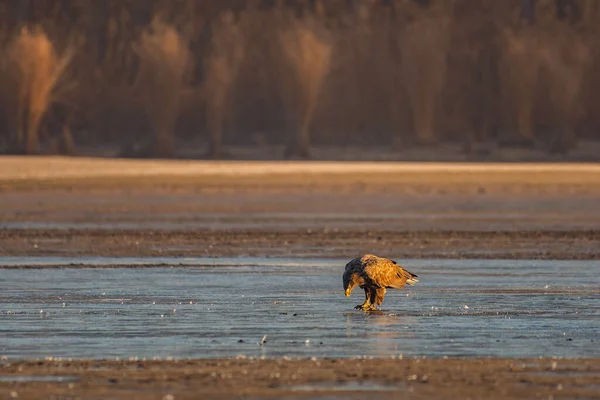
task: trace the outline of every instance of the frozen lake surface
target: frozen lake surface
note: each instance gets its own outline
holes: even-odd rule
[[[140,357],[208,358],[244,356],[289,357],[423,356],[560,357],[600,357],[600,261],[474,260],[403,260],[402,264],[421,279],[417,285],[400,291],[388,290],[381,312],[366,313],[352,309],[365,298],[359,289],[349,299],[344,296],[341,279],[345,260],[289,258],[24,258],[0,258],[0,328],[0,355],[15,359],[54,357],[91,358],[95,359]],[[266,334],[266,343],[258,344]]]

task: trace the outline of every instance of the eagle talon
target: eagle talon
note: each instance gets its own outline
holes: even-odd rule
[[[368,305],[362,308],[362,310],[366,311],[364,312],[374,311],[378,311],[378,309],[375,305],[371,304]]]

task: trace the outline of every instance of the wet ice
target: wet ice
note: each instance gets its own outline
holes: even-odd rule
[[[382,313],[366,313],[354,310],[355,299],[343,296],[341,276],[345,260],[252,258],[120,259],[87,258],[81,259],[40,260],[44,266],[78,263],[91,267],[0,270],[0,336],[0,354],[13,358],[73,357],[77,358],[154,357],[198,358],[211,357],[357,357],[423,356],[588,357],[600,356],[600,352],[594,342],[600,310],[597,300],[600,289],[596,276],[600,261],[442,260],[404,260],[404,264],[423,278],[419,284],[401,291],[388,291]],[[35,259],[5,259],[0,264],[31,265]],[[173,265],[178,267],[126,268],[130,265]],[[101,268],[108,264],[120,268]]]

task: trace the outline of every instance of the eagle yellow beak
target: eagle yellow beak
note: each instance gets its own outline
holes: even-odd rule
[[[349,297],[350,295],[350,291],[351,290],[347,289],[345,291],[345,296]]]

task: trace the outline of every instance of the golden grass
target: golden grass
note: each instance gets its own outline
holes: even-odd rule
[[[10,108],[7,116],[10,133],[10,141],[14,151],[27,154],[37,154],[40,150],[39,137],[40,123],[54,100],[59,80],[63,75],[73,57],[73,49],[68,49],[60,56],[52,43],[41,27],[37,26],[31,29],[24,27],[16,37],[9,43],[2,66],[2,72],[5,89],[2,94],[5,104]]]
[[[154,150],[150,154],[163,157],[172,157],[174,153],[174,129],[179,116],[181,95],[186,83],[191,61],[191,55],[185,39],[179,34],[175,28],[155,18],[147,29],[140,36],[137,42],[133,43],[133,48],[140,60],[140,64],[134,90],[145,110],[154,128],[155,138]]]

